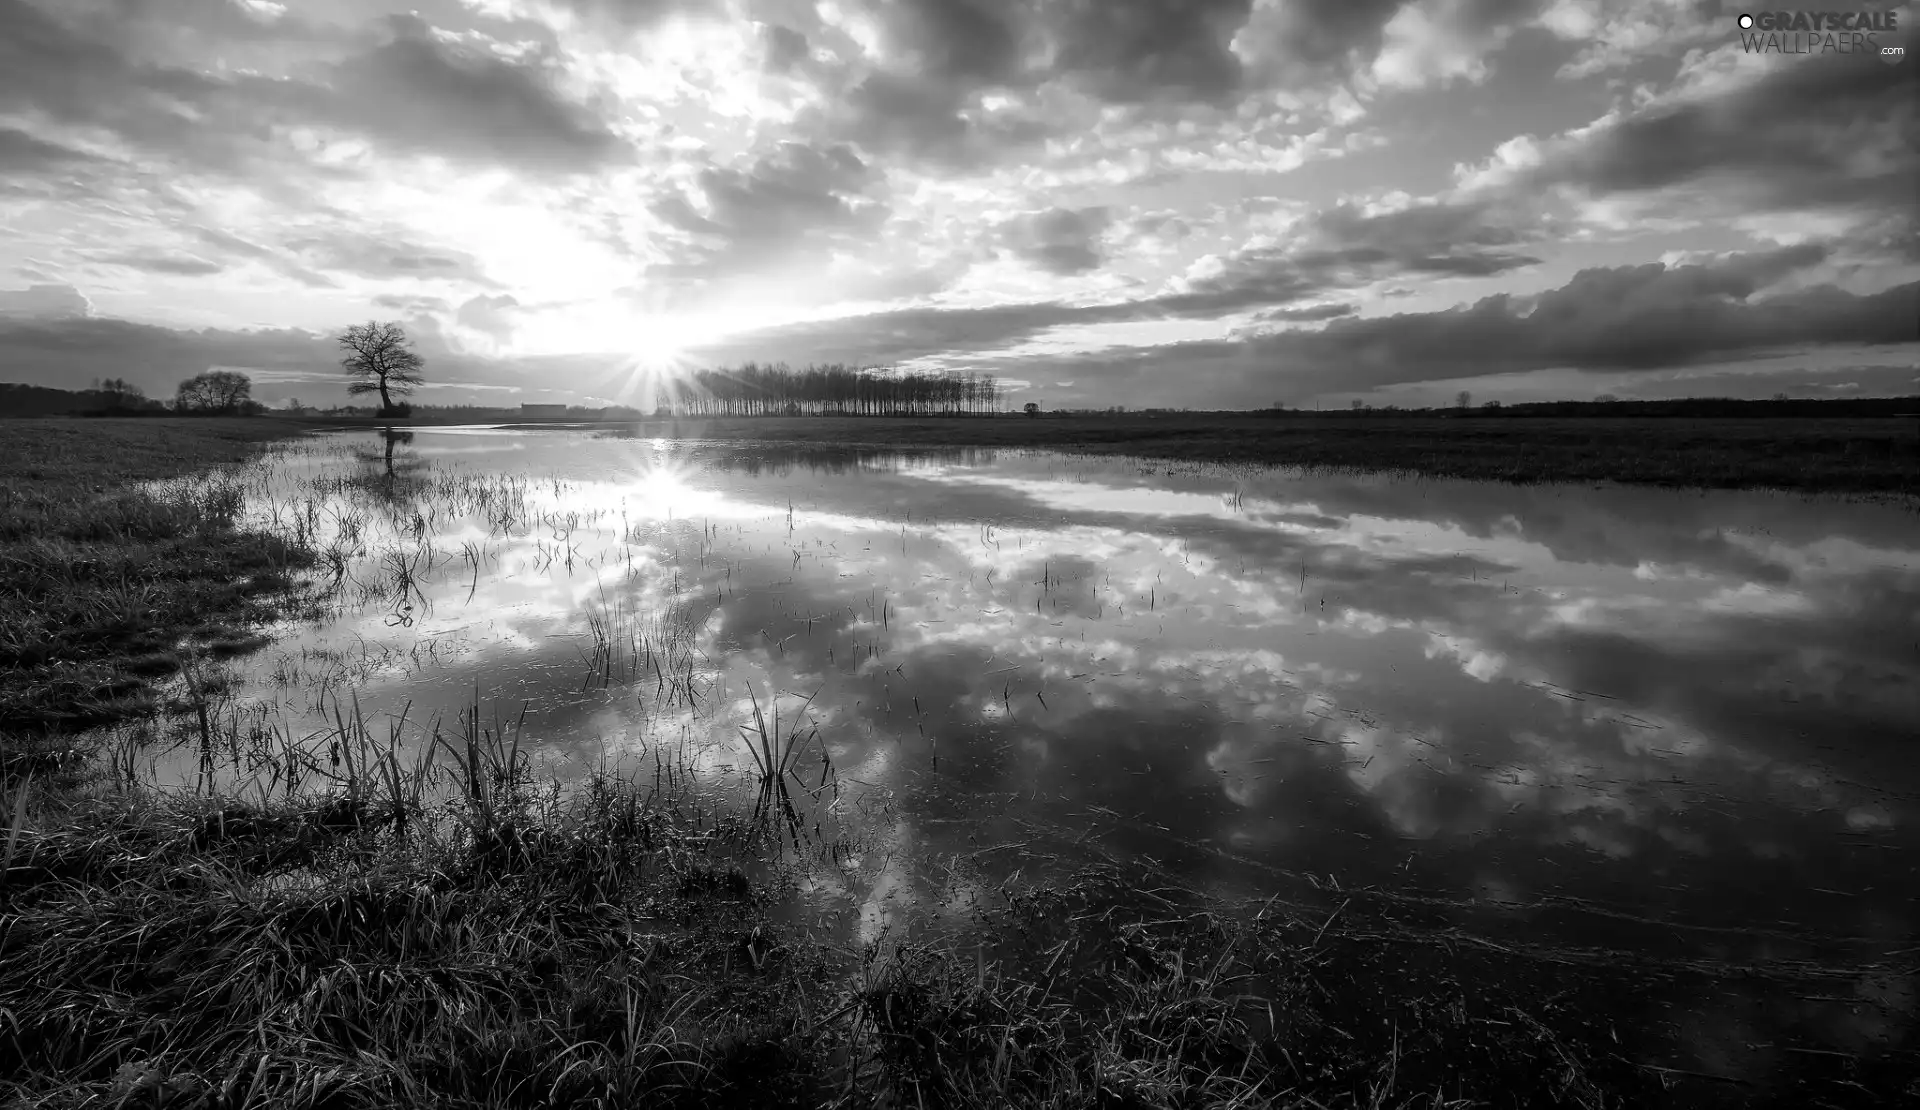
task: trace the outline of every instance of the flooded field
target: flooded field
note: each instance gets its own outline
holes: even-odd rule
[[[1806,1054],[1874,1055],[1913,1047],[1919,942],[1920,528],[1906,507],[1774,494],[1478,484],[989,451],[885,452],[650,440],[582,430],[425,429],[314,435],[247,472],[249,519],[320,547],[313,610],[252,654],[195,663],[175,692],[196,711],[122,731],[116,762],[125,776],[183,790],[266,795],[341,772],[342,740],[373,735],[407,768],[469,736],[508,737],[556,792],[602,768],[783,814],[795,920],[851,942],[978,928],[980,906],[1075,886],[1127,921],[1201,913],[1249,919],[1278,912],[1380,946],[1384,978],[1471,951],[1549,990],[1561,975],[1631,977],[1614,1037],[1673,1073],[1749,1080]],[[997,937],[998,952],[1045,962],[1044,941]]]

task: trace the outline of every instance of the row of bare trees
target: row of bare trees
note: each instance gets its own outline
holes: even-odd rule
[[[797,370],[781,364],[748,363],[736,368],[698,370],[661,384],[657,405],[680,414],[705,416],[796,415],[959,415],[997,412],[1005,394],[992,376],[924,373],[855,368],[840,364],[811,366]]]

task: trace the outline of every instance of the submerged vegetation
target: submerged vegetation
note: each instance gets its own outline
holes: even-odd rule
[[[581,686],[617,694],[659,725],[624,755],[563,782],[514,713],[481,689],[443,717],[367,720],[354,689],[391,660],[318,651],[285,656],[273,681],[310,694],[325,727],[306,735],[251,715],[231,691],[220,658],[259,643],[258,622],[327,603],[403,627],[428,614],[435,577],[471,594],[501,569],[505,534],[521,536],[537,571],[601,558],[578,543],[596,512],[541,504],[542,478],[434,468],[395,452],[406,431],[291,492],[252,457],[289,423],[20,424],[0,440],[0,682],[0,1105],[46,1107],[1044,1107],[1048,1108],[1618,1106],[1884,1101],[1906,1093],[1913,1054],[1783,1050],[1764,1090],[1742,1079],[1656,1064],[1655,1035],[1635,1023],[1657,992],[1711,995],[1731,981],[1848,1005],[1856,969],[1675,951],[1488,938],[1462,927],[1452,902],[1318,879],[1239,905],[1191,877],[1097,861],[1027,884],[986,868],[987,844],[924,880],[942,921],[868,934],[812,898],[884,851],[843,815],[842,775],[813,715],[813,696],[767,683],[730,698],[687,609],[588,597],[578,650]],[[731,776],[677,738],[672,724],[743,701]],[[622,582],[665,578],[662,597],[683,596],[678,567],[635,562],[628,543]],[[702,565],[720,561],[718,525],[687,520]],[[432,541],[453,520],[479,523],[450,551]],[[161,760],[192,771],[176,787],[153,770]],[[1175,602],[1149,585],[1142,606],[1165,613]],[[1038,590],[1059,590],[1058,566],[1040,565]],[[869,624],[902,624],[878,597]],[[812,632],[812,612],[778,617]]]
[[[323,763],[258,738],[185,726],[177,739],[250,769],[252,788],[168,796],[104,781],[37,802],[7,845],[0,966],[0,1094],[33,1106],[892,1106],[1007,1107],[1642,1105],[1675,1078],[1631,1061],[1595,1008],[1609,1002],[1576,955],[1448,948],[1465,940],[1343,902],[1334,917],[1273,898],[1247,914],[1203,908],[1198,893],[1169,884],[1154,894],[1166,911],[1141,921],[1116,914],[1127,879],[1097,866],[1049,889],[993,891],[978,912],[979,940],[850,942],[794,928],[790,906],[806,861],[781,850],[774,820],[708,798],[684,767],[599,768],[572,792],[539,782],[508,729],[486,727],[477,706],[409,758],[355,713],[342,714]],[[1516,957],[1558,967],[1554,989],[1523,995],[1474,977]],[[794,844],[830,856],[849,844]]]

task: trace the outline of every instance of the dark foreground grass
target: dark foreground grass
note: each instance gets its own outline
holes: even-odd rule
[[[1114,873],[996,898],[962,931],[937,944],[841,944],[791,927],[792,888],[767,871],[766,827],[602,772],[565,803],[520,785],[496,792],[483,820],[469,799],[397,822],[390,798],[361,790],[273,803],[163,798],[118,789],[66,795],[22,835],[0,892],[0,1104],[39,1107],[884,1107],[1051,1108],[1861,1105],[1910,1093],[1902,1060],[1791,1056],[1759,1086],[1644,1062],[1651,1044],[1618,969],[1472,944],[1457,932],[1408,932],[1352,907],[1340,921],[1277,907],[1233,921],[1199,909],[1131,917],[1116,913]],[[1683,973],[1669,964],[1642,969],[1650,982]]]
[[[0,420],[0,734],[15,738],[10,751],[19,756],[22,737],[59,735],[147,708],[151,680],[177,671],[183,649],[217,655],[257,645],[254,625],[278,612],[273,597],[312,555],[280,538],[239,530],[234,521],[243,493],[235,482],[215,482],[158,497],[140,490],[136,483],[187,476],[256,456],[262,443],[294,431],[283,423],[261,420],[61,421]]]
[[[641,437],[730,439],[832,445],[1040,448],[1196,461],[1398,472],[1508,482],[1610,482],[1704,488],[1772,488],[1813,492],[1906,493],[1920,492],[1920,418],[1715,418],[1368,417],[1343,414],[1238,415],[1228,413],[967,418],[783,417],[652,420],[614,426]]]

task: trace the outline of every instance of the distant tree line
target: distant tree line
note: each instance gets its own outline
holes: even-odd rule
[[[907,372],[833,365],[811,365],[798,371],[783,364],[748,363],[735,368],[702,369],[662,383],[658,406],[677,415],[710,416],[800,415],[952,415],[997,413],[1006,394],[992,376]]]
[[[1649,400],[1622,400],[1611,394],[1603,394],[1593,400],[1503,403],[1492,399],[1470,409],[1456,406],[1419,407],[1375,406],[1354,398],[1347,410],[1288,409],[1278,404],[1254,413],[1269,417],[1358,416],[1445,417],[1465,419],[1490,419],[1538,417],[1870,417],[1920,415],[1920,396],[1865,398],[1738,398],[1708,397]]]

